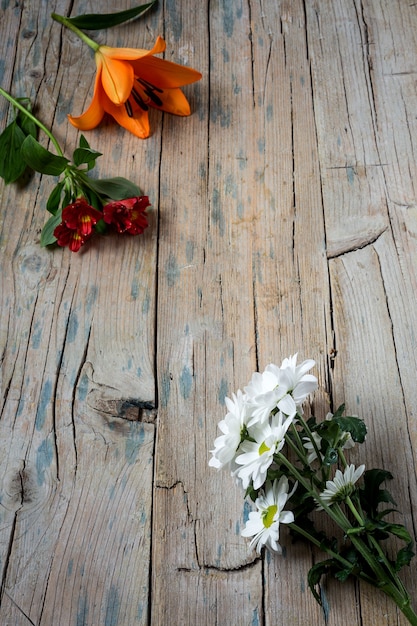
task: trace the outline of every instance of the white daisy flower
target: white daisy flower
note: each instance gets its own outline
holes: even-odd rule
[[[250,544],[252,548],[256,546],[256,552],[260,553],[263,546],[266,546],[270,551],[281,553],[282,549],[278,542],[279,538],[279,523],[287,524],[294,521],[294,514],[290,511],[282,511],[289,497],[293,494],[296,487],[288,495],[289,485],[288,480],[286,476],[282,476],[279,481],[275,480],[272,484],[269,480],[265,486],[265,490],[261,490],[258,498],[256,499],[255,504],[258,510],[250,512],[248,521],[241,534],[245,537],[253,537]]]
[[[248,423],[249,426],[258,422],[262,424],[267,421],[270,414],[278,405],[281,399],[286,395],[287,389],[280,388],[279,373],[279,367],[269,364],[263,373],[255,372],[252,376],[251,380],[244,390],[247,397],[251,416]]]
[[[326,482],[326,489],[320,494],[320,498],[325,504],[330,505],[336,502],[340,502],[344,500],[354,492],[354,485],[362,475],[365,469],[365,465],[361,465],[355,469],[355,465],[351,464],[345,469],[344,473],[337,468],[334,479]],[[317,508],[321,510],[323,506],[319,505]]]
[[[315,366],[315,361],[311,359],[306,360],[297,366],[297,354],[283,360],[280,370],[281,370],[280,380],[282,385],[286,386],[293,399],[298,409],[308,396],[316,390],[318,386],[317,378],[313,375],[306,373]]]
[[[227,465],[232,463],[241,441],[242,430],[245,425],[247,415],[245,397],[239,389],[236,394],[232,394],[232,398],[225,397],[225,402],[228,412],[223,420],[219,422],[218,426],[223,434],[216,438],[214,442],[215,449],[211,451],[212,457],[209,462],[209,466],[220,469]]]
[[[236,465],[242,466],[235,471],[235,475],[242,480],[243,488],[247,488],[252,480],[254,489],[259,489],[265,481],[268,468],[272,464],[274,455],[281,450],[285,442],[285,435],[292,421],[292,417],[288,417],[284,420],[284,415],[280,412],[271,417],[271,420],[265,423],[259,423],[252,427],[248,427],[249,436],[253,441],[247,440],[243,441],[239,448],[240,453],[235,460]]]
[[[317,389],[317,377],[305,373],[315,365],[314,360],[306,360],[300,365],[296,366],[297,354],[283,360],[281,368],[274,364],[269,364],[263,373],[255,372],[248,386],[244,388],[250,407],[251,418],[248,422],[249,426],[258,422],[262,423],[266,421],[273,410],[277,409],[289,417],[294,417],[308,395]]]

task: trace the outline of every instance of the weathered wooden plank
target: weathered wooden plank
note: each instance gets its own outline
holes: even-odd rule
[[[324,278],[327,272],[320,174],[315,123],[313,113],[310,70],[306,40],[306,25],[302,3],[285,2],[267,11],[253,13],[254,33],[268,43],[268,52],[262,56],[262,48],[256,49],[255,66],[259,84],[265,84],[263,97],[259,99],[259,128],[264,127],[264,187],[259,185],[261,211],[254,234],[255,248],[262,261],[256,279],[257,343],[261,370],[270,361],[279,363],[283,357],[298,351],[300,358],[311,357],[316,358],[320,387],[314,402],[314,413],[323,418],[329,407],[328,368],[332,343],[328,282]],[[321,623],[323,618],[318,605],[313,602],[306,581],[308,571],[318,557],[303,546],[293,545],[284,528],[281,541],[285,548],[285,556],[267,558],[265,600],[266,624],[304,624]],[[268,205],[264,189],[271,190],[272,202]],[[265,241],[265,233],[271,233],[270,241]]]
[[[416,443],[415,432],[408,427],[405,396],[398,367],[397,355],[406,341],[411,341],[407,335],[392,295],[387,298],[387,290],[394,288],[395,282],[387,283],[387,269],[382,270],[387,247],[393,249],[386,235],[374,246],[369,246],[331,261],[330,265],[335,306],[334,313],[334,326],[339,350],[335,365],[335,397],[347,400],[347,410],[364,418],[368,428],[368,438],[360,453],[361,461],[366,463],[367,467],[382,467],[392,472],[395,478],[390,486],[401,514],[393,516],[410,529],[415,526],[416,494],[416,479],[413,458]],[[379,612],[382,602],[389,623],[396,624],[399,618],[394,606],[378,595],[365,590],[366,603],[361,606],[365,622],[372,622]],[[409,569],[403,575],[415,603],[415,587],[416,565],[414,561]],[[390,332],[393,322],[401,325],[393,336]],[[351,456],[359,459],[359,450]],[[396,255],[390,254],[391,265]]]
[[[216,426],[224,411],[224,395],[231,392],[235,381],[241,383],[256,363],[253,312],[251,234],[257,201],[250,154],[256,146],[247,116],[254,106],[251,74],[248,7],[240,4],[221,3],[210,9],[208,22],[201,23],[205,10],[175,12],[175,3],[168,3],[164,18],[167,40],[175,43],[180,61],[182,49],[187,49],[189,62],[203,72],[203,81],[193,89],[193,105],[198,109],[184,128],[179,128],[175,118],[164,121],[164,131],[169,139],[163,146],[161,204],[169,214],[161,223],[160,243],[158,319],[171,321],[159,326],[157,356],[160,395],[159,400],[153,559],[153,624],[164,624],[170,619],[177,622],[205,624],[253,624],[261,620],[262,604],[261,566],[239,535],[243,520],[243,501],[231,478],[208,468],[209,452],[216,434]],[[210,36],[202,39],[194,35],[202,27]],[[176,154],[181,156],[180,167],[173,167]],[[236,36],[241,44],[236,49]]]
[[[397,96],[387,94],[387,75],[398,47],[398,70],[407,66],[403,46],[409,48],[414,35],[415,10],[402,4],[400,12],[389,2],[345,3],[323,3],[309,4],[307,16],[314,99],[322,177],[327,247],[329,257],[336,355],[331,373],[335,404],[346,401],[348,410],[365,418],[369,428],[368,442],[361,454],[371,466],[390,468],[397,477],[395,496],[407,527],[414,528],[413,514],[415,493],[415,384],[411,390],[410,381],[403,386],[402,379],[408,379],[406,372],[415,371],[415,302],[412,294],[415,281],[413,215],[393,201],[400,179],[406,180],[405,189],[410,190],[410,173],[416,169],[410,155],[410,131],[406,113]],[[405,623],[391,603],[360,586],[362,623],[374,623],[382,613],[389,624]],[[403,575],[411,591],[414,586],[414,566]],[[330,623],[345,623],[345,618],[329,612]],[[395,432],[391,423],[395,413]],[[392,175],[400,170],[401,176]]]
[[[2,286],[1,297],[2,408],[0,424],[2,493],[0,513],[0,534],[2,579],[0,621],[6,624],[145,624],[148,620],[155,400],[154,359],[155,268],[156,264],[155,209],[151,213],[151,226],[141,238],[109,236],[95,239],[87,250],[75,255],[61,249],[52,251],[39,248],[39,234],[46,217],[44,209],[53,181],[33,175],[25,187],[2,188],[1,217]],[[67,3],[45,4],[31,3],[6,9],[21,24],[16,39],[15,68],[11,89],[15,95],[37,95],[38,115],[44,120],[51,120],[57,136],[69,154],[77,144],[77,132],[66,122],[66,112],[80,112],[91,97],[95,68],[93,59],[75,37],[50,20],[49,12],[67,13]],[[143,144],[110,124],[89,136],[90,144],[104,154],[97,168],[102,177],[120,175],[149,186],[151,202],[158,206],[158,173]],[[138,29],[132,25],[123,29],[126,45],[139,45]],[[74,6],[74,13],[96,10],[91,6]],[[108,33],[109,41],[116,45],[117,34]],[[158,153],[159,135],[151,140]]]

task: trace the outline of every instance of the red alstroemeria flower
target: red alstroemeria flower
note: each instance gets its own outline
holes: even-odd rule
[[[159,36],[152,50],[125,48],[115,48],[103,45],[97,47],[95,54],[97,69],[93,99],[89,107],[81,116],[75,117],[69,115],[69,121],[80,130],[91,130],[100,123],[105,113],[109,114],[122,126],[140,138],[147,138],[150,134],[148,111],[149,107],[185,117],[190,114],[189,103],[179,87],[200,80],[202,75],[193,69],[152,56],[164,51],[166,47],[165,41]]]
[[[147,217],[145,213],[146,208],[150,206],[149,199],[147,196],[140,196],[110,203],[104,206],[103,211],[103,219],[108,224],[113,224],[119,233],[125,233],[136,235],[143,233],[148,224]]]
[[[84,237],[76,230],[71,229],[67,227],[63,222],[56,227],[54,231],[54,235],[57,240],[57,244],[62,247],[67,247],[73,252],[78,252],[81,247],[89,237]]]
[[[68,228],[78,231],[80,235],[85,237],[91,235],[93,227],[103,216],[101,212],[95,209],[90,205],[87,202],[84,198],[79,198],[73,203],[64,208],[62,212],[62,222],[65,223]]]
[[[72,252],[77,252],[84,243],[92,236],[94,225],[103,217],[102,213],[98,211],[88,204],[84,198],[79,198],[73,203],[64,208],[62,212],[62,222],[55,228],[54,232],[58,245],[62,247],[68,247]]]

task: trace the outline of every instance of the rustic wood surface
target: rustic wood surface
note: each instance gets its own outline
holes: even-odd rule
[[[97,164],[100,176],[122,175],[138,183],[151,198],[150,228],[139,238],[101,237],[77,254],[62,249],[44,250],[38,244],[52,179],[31,174],[23,183],[0,187],[1,305],[0,524],[1,624],[5,626],[177,626],[346,626],[405,625],[404,617],[376,589],[327,579],[322,588],[324,611],[315,602],[306,583],[307,570],[320,556],[302,545],[286,543],[286,557],[258,558],[240,534],[249,509],[228,474],[207,467],[218,423],[225,413],[224,397],[247,383],[253,371],[295,352],[316,359],[320,387],[311,409],[319,416],[345,401],[349,411],[366,419],[369,431],[366,444],[351,454],[352,461],[390,469],[401,521],[414,533],[417,525],[417,200],[417,4],[409,0],[160,0],[158,6],[138,21],[93,35],[100,44],[151,48],[158,33],[167,40],[166,58],[201,70],[204,79],[184,89],[194,113],[187,119],[152,113],[153,136],[142,142],[108,120],[86,137],[103,155]],[[66,15],[127,9],[132,2],[80,0],[3,0],[0,9],[0,85],[17,96],[30,95],[40,118],[51,127],[68,154],[77,146],[78,132],[67,122],[66,113],[80,114],[90,101],[96,67],[90,49],[49,17],[52,11]],[[417,561],[403,575],[417,607]],[[8,123],[8,105],[0,101],[0,131]]]

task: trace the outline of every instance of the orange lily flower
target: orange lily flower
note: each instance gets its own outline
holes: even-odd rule
[[[100,123],[105,113],[109,114],[122,126],[140,138],[147,138],[150,134],[148,111],[149,106],[176,115],[185,116],[190,115],[189,103],[179,87],[199,80],[203,76],[195,70],[166,60],[154,57],[155,54],[163,52],[166,47],[165,41],[159,36],[152,50],[125,48],[115,48],[103,45],[97,47],[95,54],[97,69],[93,99],[88,109],[78,117],[68,116],[70,122],[81,130],[91,130]]]

